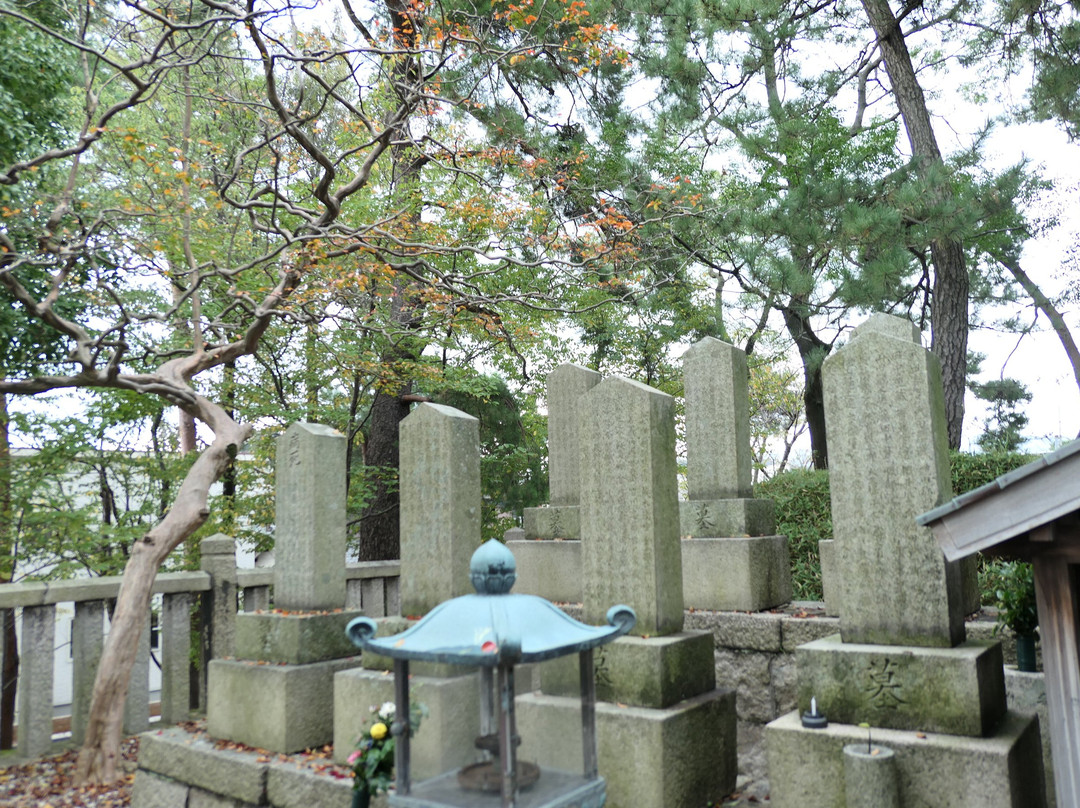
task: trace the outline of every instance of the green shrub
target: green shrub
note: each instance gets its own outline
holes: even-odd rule
[[[965,493],[986,484],[1007,473],[1037,458],[1039,456],[1017,452],[1002,452],[972,453],[951,452],[952,490],[957,494]],[[1006,587],[1004,562],[979,555],[978,571],[979,585],[982,605],[995,605],[998,591]]]
[[[819,540],[832,538],[832,528],[828,472],[819,470],[794,469],[757,485],[756,496],[773,500],[776,511],[777,533],[788,536],[794,600],[822,600],[820,560],[818,546]]]

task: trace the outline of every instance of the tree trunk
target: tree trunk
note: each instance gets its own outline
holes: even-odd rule
[[[2,678],[0,678],[0,727],[0,748],[5,750],[14,748],[14,716],[19,668],[19,658],[16,629],[15,609],[0,610],[3,624],[0,636],[3,658]]]
[[[1032,299],[1039,310],[1043,312],[1050,322],[1061,343],[1070,363],[1078,390],[1080,392],[1080,352],[1068,326],[1060,312],[1056,308],[1053,303],[1029,277],[1017,261],[998,259],[1000,263],[1009,270]]]
[[[941,362],[949,443],[951,448],[960,448],[963,423],[967,360],[969,281],[961,242],[943,235],[931,243],[931,254],[935,271],[931,315],[932,349]],[[902,30],[887,0],[861,0],[876,35],[893,91],[905,128],[916,167],[924,178],[932,176],[933,170],[944,166],[936,139],[924,95],[918,82]],[[951,187],[943,181],[934,189],[938,202],[946,202],[952,195]]]
[[[0,749],[12,749],[14,745],[14,714],[19,662],[14,609],[0,610],[0,647],[2,651],[2,670],[0,674]],[[12,472],[9,439],[9,419],[6,393],[0,392],[0,583],[8,583],[13,579],[15,562],[13,545],[11,500]]]
[[[12,749],[14,744],[14,713],[19,661],[14,608],[0,611],[3,625],[0,629],[0,647],[2,651],[2,670],[0,674],[0,749]],[[9,419],[6,393],[0,392],[0,583],[9,583],[14,577],[14,552],[12,532],[11,492],[12,474],[9,439]]]
[[[391,392],[377,391],[369,415],[370,425],[365,454],[365,466],[378,468],[375,495],[364,511],[360,525],[359,560],[364,561],[400,559],[400,523],[397,473],[399,462],[399,424],[409,414],[409,403],[404,400],[405,390]]]
[[[400,534],[399,499],[397,491],[399,424],[408,415],[410,406],[405,398],[411,391],[411,384],[407,382],[394,388],[378,390],[372,403],[365,453],[365,466],[378,468],[374,496],[364,509],[360,525],[359,559],[364,561],[396,559],[400,557]],[[419,180],[424,161],[415,154],[407,117],[396,125],[391,154],[392,205],[402,212],[398,220],[404,232],[414,232],[420,221],[421,190]],[[386,7],[390,17],[394,46],[402,55],[393,68],[394,87],[405,102],[404,95],[414,92],[421,79],[418,62],[413,53],[421,20],[414,5],[403,0],[387,0]],[[411,281],[400,275],[393,281],[391,321],[402,335],[419,326],[418,305],[411,293]],[[400,342],[380,356],[380,364],[391,369],[402,361],[418,359],[422,351],[408,345],[409,337],[394,336]]]
[[[800,314],[789,306],[777,306],[782,312],[787,329],[799,352],[803,367],[804,383],[803,399],[810,439],[813,464],[815,469],[828,469],[828,448],[821,373],[822,363],[832,347],[820,339],[812,330],[808,317]]]
[[[123,775],[118,767],[125,701],[157,570],[169,554],[204,523],[209,514],[208,497],[210,486],[218,480],[251,430],[226,416],[220,408],[204,400],[200,400],[216,435],[214,442],[201,453],[187,474],[166,517],[133,545],[126,566],[110,629],[97,671],[84,743],[79,754],[75,776],[75,783],[111,783]]]

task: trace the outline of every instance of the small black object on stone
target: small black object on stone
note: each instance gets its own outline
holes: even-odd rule
[[[801,721],[804,728],[813,729],[825,729],[828,725],[828,719],[822,714],[818,713],[816,702],[816,698],[811,698],[811,709],[802,715]]]

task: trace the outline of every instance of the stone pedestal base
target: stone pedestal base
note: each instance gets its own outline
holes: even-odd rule
[[[132,808],[257,808],[320,808],[324,806],[348,806],[353,783],[347,771],[331,777],[326,770],[326,762],[316,757],[307,762],[302,758],[279,760],[258,750],[242,751],[216,748],[211,739],[177,728],[149,732],[141,736],[137,771],[132,792]],[[372,799],[371,808],[386,808],[386,794]]]
[[[597,700],[650,708],[667,708],[679,702],[714,690],[716,685],[713,637],[709,632],[685,632],[656,638],[622,637],[595,650],[596,692]],[[541,690],[548,695],[580,697],[579,663],[576,654],[540,664]]]
[[[473,744],[479,733],[479,679],[475,669],[458,667],[460,675],[452,678],[440,678],[416,675],[410,677],[410,701],[427,705],[429,713],[411,743],[412,776],[419,781],[480,760],[480,753]],[[334,716],[333,744],[335,761],[343,764],[351,752],[361,731],[373,722],[372,709],[394,699],[394,681],[392,676],[376,671],[352,669],[335,677],[333,690]]]
[[[525,532],[525,539],[564,539],[579,540],[581,536],[580,525],[580,512],[578,506],[546,506],[524,509],[522,526]]]
[[[790,602],[792,590],[787,539],[783,535],[747,538],[693,538],[682,541],[683,590],[685,607],[716,611],[758,611]]]
[[[775,529],[774,503],[770,500],[746,498],[679,501],[680,536],[684,538],[766,536],[773,534]]]
[[[998,642],[970,640],[954,648],[928,648],[842,643],[838,634],[802,645],[796,649],[799,687],[799,709],[809,710],[811,697],[816,698],[819,711],[834,722],[855,724],[868,722],[871,726],[982,737],[993,732],[1005,712],[1006,704],[1001,648]]]
[[[607,781],[607,808],[641,808],[645,806],[703,806],[734,791],[736,775],[736,723],[734,690],[716,690],[661,710],[624,706],[603,702],[597,704],[597,734],[599,774]],[[517,724],[523,740],[518,758],[562,771],[582,771],[583,761],[579,699],[535,694],[517,698]]]
[[[349,621],[364,613],[360,611],[340,611],[311,613],[299,612],[286,614],[271,612],[252,612],[238,613],[236,617],[235,656],[239,659],[254,660],[295,665],[357,655],[357,647],[346,637],[345,629]]]
[[[335,673],[359,666],[360,658],[352,657],[301,665],[277,665],[235,660],[212,660],[208,667],[208,685],[207,730],[211,736],[285,754],[330,743],[334,734],[333,680]]]
[[[1041,750],[1037,723],[1034,718],[1008,713],[993,736],[982,738],[882,729],[872,729],[873,743],[893,748],[896,758],[901,804],[907,808],[1044,808],[1045,802]],[[823,730],[803,729],[798,710],[771,722],[765,729],[772,808],[846,808],[843,748],[846,744],[867,743],[867,730],[856,725],[833,723]]]
[[[581,542],[577,540],[554,541],[548,540],[525,539],[507,541],[506,545],[514,555],[517,567],[518,575],[513,591],[519,594],[533,594],[557,602],[580,603],[583,599],[581,569]]]

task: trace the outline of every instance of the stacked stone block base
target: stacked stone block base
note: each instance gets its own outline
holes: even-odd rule
[[[685,699],[712,691],[715,687],[715,667],[712,636],[705,632],[684,632],[659,638],[623,637],[594,651],[597,698],[601,701],[652,708],[667,708]],[[580,697],[579,659],[574,655],[543,663],[540,670],[541,690],[548,695]]]
[[[1045,804],[1041,742],[1036,718],[1008,712],[994,735],[981,738],[876,728],[872,732],[873,744],[893,749],[898,770],[901,804],[906,808],[1042,808]],[[867,743],[867,730],[852,724],[831,723],[824,730],[803,729],[798,710],[774,720],[766,730],[772,808],[847,808],[842,751],[845,744]]]
[[[358,656],[300,665],[273,664],[239,660],[212,660],[208,668],[208,731],[212,736],[286,754],[330,743],[334,736],[333,676],[340,671],[359,666]]]
[[[679,501],[680,534],[683,538],[767,536],[775,531],[774,503],[770,500],[747,498]]]
[[[295,665],[352,656],[358,651],[345,634],[346,625],[363,611],[355,611],[278,613],[272,612],[243,612],[236,615],[235,653],[237,658]]]
[[[875,727],[929,731],[971,736],[986,736],[994,730],[1005,713],[1006,702],[1001,643],[992,641],[969,640],[954,648],[928,648],[842,643],[838,634],[802,645],[797,650],[800,710],[809,710],[811,698],[816,698],[819,711],[838,723],[869,723]]]
[[[792,590],[787,537],[781,536],[760,536],[743,538],[690,538],[681,542],[682,555],[684,602],[687,607],[717,611],[757,611],[781,605],[791,600]],[[762,502],[758,500],[745,500],[749,502]]]
[[[580,603],[583,597],[581,575],[581,544],[579,540],[556,541],[532,539],[506,541],[507,546],[514,555],[518,573],[518,577],[513,591],[518,594],[533,594],[558,603]]]
[[[477,761],[479,753],[474,744],[479,732],[479,679],[475,669],[457,668],[461,675],[450,678],[415,675],[410,678],[410,700],[426,705],[429,713],[411,742],[412,775],[415,781],[421,781]],[[334,680],[334,758],[342,764],[354,748],[361,730],[373,723],[372,709],[394,699],[394,681],[392,676],[382,672],[362,669],[341,672]]]
[[[524,509],[522,525],[526,539],[569,539],[576,540],[580,539],[580,509],[577,505],[547,506]]]
[[[132,792],[132,808],[266,808],[312,808],[324,806],[348,806],[351,798],[351,779],[346,771],[336,770],[332,773],[316,759],[310,766],[296,760],[278,760],[255,751],[245,752],[218,748],[210,739],[176,728],[143,734],[140,739],[139,764]],[[372,800],[372,808],[386,808],[385,795]]]
[[[688,608],[717,611],[758,611],[788,603],[792,595],[787,537],[770,535],[745,538],[692,538],[681,542],[684,603]],[[537,595],[559,603],[580,603],[583,597],[581,581],[581,541],[556,541],[525,539],[508,541],[507,546],[514,554],[519,576],[514,589],[516,593]]]
[[[641,808],[645,806],[681,806],[699,808],[734,791],[736,772],[735,692],[730,690],[715,690],[664,709],[651,709],[601,702],[597,704],[597,733],[599,773],[607,782],[607,808]],[[583,763],[579,698],[532,694],[517,698],[518,727],[523,739],[518,758],[563,771],[581,771]]]

